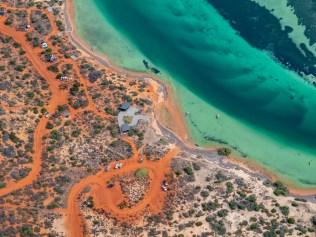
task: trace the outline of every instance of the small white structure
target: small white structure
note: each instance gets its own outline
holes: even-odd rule
[[[48,44],[45,42],[44,41],[41,45],[42,48],[44,49],[48,48]]]
[[[75,55],[71,55],[71,59],[75,60],[75,61],[79,58]]]
[[[122,168],[123,164],[121,163],[116,163],[114,168],[117,169],[118,169]]]
[[[144,161],[144,157],[142,155],[139,160],[139,163],[143,163]]]
[[[164,192],[165,192],[168,190],[167,186],[168,188],[168,184],[166,180],[163,180],[161,187]]]
[[[68,79],[68,77],[66,76],[61,76],[60,79],[62,81],[64,81]]]
[[[51,62],[53,62],[57,59],[56,56],[52,55],[50,55],[49,60]]]

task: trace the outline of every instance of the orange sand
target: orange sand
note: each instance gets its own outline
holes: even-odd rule
[[[156,105],[155,114],[157,118],[162,124],[164,126],[168,128],[172,131],[189,147],[195,147],[194,143],[190,137],[185,121],[184,114],[180,107],[177,104],[171,86],[167,85],[164,83],[167,90],[167,97],[164,102],[164,103]],[[162,83],[159,78],[154,78],[146,73],[132,72],[115,66],[106,55],[91,51],[89,46],[77,35],[74,20],[74,13],[73,0],[66,1],[65,17],[70,25],[71,30],[69,33],[70,39],[82,52],[91,57],[101,64],[111,68],[116,71],[138,78],[148,78]],[[279,180],[279,177],[266,169],[260,164],[250,161],[246,162],[242,161],[236,157],[231,157],[235,164],[245,166],[266,176],[274,180]],[[301,196],[316,194],[316,188],[309,189],[305,188],[297,187],[297,185],[283,180],[288,186],[291,193]],[[209,147],[214,150],[215,146]]]
[[[166,194],[161,191],[161,183],[165,176],[170,170],[170,160],[178,153],[178,149],[171,150],[162,160],[156,162],[147,160],[142,163],[138,163],[138,152],[133,142],[129,140],[126,140],[132,145],[134,157],[123,162],[123,168],[106,172],[101,171],[95,175],[84,178],[72,188],[68,197],[66,215],[67,213],[67,224],[70,236],[77,237],[83,236],[83,221],[80,215],[80,210],[78,204],[78,198],[83,189],[88,186],[91,186],[91,193],[94,199],[95,207],[111,213],[113,216],[123,220],[138,216],[147,210],[156,213],[160,211],[163,205],[164,199]],[[18,32],[11,28],[4,25],[4,19],[0,19],[0,29],[1,33],[10,36],[19,43],[26,53],[26,56],[40,75],[47,80],[52,96],[47,109],[50,114],[54,113],[58,105],[68,104],[68,93],[59,89],[60,82],[55,79],[55,74],[47,70],[47,64],[41,61],[40,56],[41,49],[30,46],[26,40],[24,32]],[[149,171],[149,177],[151,181],[150,187],[143,200],[133,207],[129,209],[121,209],[117,207],[118,203],[123,200],[123,196],[118,186],[111,189],[106,188],[106,181],[110,180],[112,177],[134,171],[139,168],[147,168]],[[41,165],[42,143],[43,135],[48,132],[45,128],[48,118],[42,117],[34,133],[34,147],[33,164],[31,172],[23,179],[17,182],[8,182],[6,187],[0,190],[0,196],[4,195],[30,184],[35,180],[40,172]],[[186,142],[190,142],[182,113],[179,108],[172,99],[170,87],[167,86],[168,96],[163,103],[157,106],[156,111],[158,115],[158,119],[163,121],[166,126],[171,128]],[[104,118],[108,118],[108,116],[97,110],[95,105],[92,100],[88,95],[87,88],[90,83],[80,76],[79,69],[77,65],[70,59],[65,59],[59,56],[60,62],[72,64],[75,72],[79,79],[87,96],[88,102],[88,107],[77,111],[71,110],[71,118],[73,118],[79,113],[83,111],[91,111]],[[315,193],[315,190],[297,189],[290,187],[291,192],[303,195]],[[59,32],[54,23],[54,17],[48,12],[46,12],[52,25],[53,29],[51,33],[47,38]],[[148,77],[143,73],[133,73],[113,67],[110,63],[107,64],[114,69],[114,70],[139,77]],[[100,63],[99,56],[90,51],[89,47],[79,45],[87,55],[94,57]],[[72,1],[70,1],[70,6],[67,2],[69,13],[74,14],[71,5]],[[72,30],[71,37],[81,42]]]
[[[29,60],[35,69],[47,82],[49,86],[49,89],[52,94],[51,100],[46,108],[49,114],[53,114],[59,105],[63,105],[68,103],[68,96],[67,91],[64,91],[59,88],[60,82],[56,78],[55,74],[47,70],[47,64],[41,60],[39,56],[42,51],[42,48],[33,48],[27,41],[24,32],[19,32],[14,29],[9,27],[4,24],[5,18],[0,18],[0,31],[1,33],[11,37],[20,44],[24,51],[26,56]],[[34,132],[34,143],[33,148],[34,152],[33,157],[33,164],[32,169],[26,177],[16,183],[12,181],[7,183],[6,187],[0,190],[0,197],[14,191],[22,188],[27,185],[31,184],[37,177],[39,175],[42,161],[41,162],[42,148],[42,138],[49,131],[45,128],[49,119],[43,116],[40,120]],[[88,102],[88,106],[83,110],[76,110],[70,109],[70,118],[75,118],[76,114],[84,111],[91,111],[104,118],[108,118],[108,116],[97,110],[95,105],[92,100],[88,95],[87,86],[89,82],[80,76],[79,69],[77,65],[70,59],[63,59],[59,54],[60,62],[68,63],[73,65],[73,69],[79,78],[82,85],[87,96]],[[54,22],[54,17],[49,12],[45,12],[50,20],[52,27],[52,32],[46,37],[47,43],[50,36],[57,34],[58,30]],[[28,9],[29,14],[32,8]],[[57,51],[55,55],[58,55]]]
[[[47,66],[38,56],[40,53],[41,49],[38,48],[34,49],[26,40],[25,33],[15,31],[15,29],[8,27],[4,25],[4,20],[3,17],[0,21],[0,31],[1,33],[11,37],[17,42],[19,43],[24,50],[26,54],[25,54],[36,70],[43,78],[47,80],[52,97],[46,110],[50,113],[54,113],[58,105],[67,104],[67,95],[59,90],[59,84],[55,78],[55,75],[47,70]],[[27,175],[28,176],[17,182],[9,182],[6,187],[0,190],[0,196],[7,194],[23,187],[30,184],[35,180],[38,175],[40,171],[41,165],[42,143],[42,138],[46,131],[45,127],[48,120],[48,118],[42,117],[34,133],[34,143],[33,148],[34,152],[33,157],[33,164],[31,172]]]
[[[105,173],[101,171],[97,174],[86,178],[82,180],[72,188],[68,198],[67,221],[71,236],[83,236],[82,221],[77,202],[78,196],[84,187],[88,185],[92,185],[92,193],[95,200],[96,207],[111,212],[112,215],[124,219],[137,216],[147,210],[151,211],[155,213],[160,211],[163,205],[165,196],[160,187],[161,183],[165,176],[170,171],[169,162],[177,153],[176,149],[171,151],[160,162],[145,161],[142,163],[138,163],[138,152],[134,143],[128,140],[132,146],[134,155],[131,159],[121,162],[124,164],[123,168]],[[4,19],[0,20],[0,31],[4,34],[11,37],[20,44],[36,71],[48,82],[52,97],[46,110],[52,115],[56,110],[57,106],[67,104],[68,98],[68,94],[64,91],[59,89],[60,82],[55,79],[55,74],[47,70],[47,64],[42,61],[39,56],[41,52],[40,48],[32,48],[26,40],[25,32],[18,32],[11,28],[4,25]],[[123,196],[118,186],[114,188],[108,193],[105,187],[105,182],[114,176],[133,171],[143,167],[149,169],[149,178],[152,180],[148,193],[143,200],[131,209],[123,210],[118,208],[117,205],[122,200]],[[42,148],[42,138],[47,132],[46,125],[49,119],[43,116],[34,132],[34,145],[33,164],[31,172],[24,178],[17,182],[8,182],[6,187],[0,190],[0,196],[5,195],[32,183],[40,173]],[[95,105],[92,100],[88,95],[87,89],[89,82],[81,77],[78,66],[70,59],[64,59],[60,57],[60,63],[68,63],[73,64],[74,72],[79,79],[87,96],[88,102],[88,108],[76,110],[71,109],[71,118],[73,118],[79,113],[85,111],[91,111],[102,117],[108,118],[108,116],[97,110]],[[54,24],[53,18],[48,12],[47,14],[52,24],[53,29],[50,35],[46,37],[47,39],[58,32]],[[32,10],[28,9],[29,13]]]
[[[110,164],[111,170],[107,172],[101,171],[95,175],[87,177],[83,179],[73,187],[68,197],[67,208],[67,225],[69,232],[69,236],[74,237],[83,237],[83,231],[84,221],[80,215],[79,202],[79,198],[80,194],[85,187],[90,186],[92,190],[90,192],[93,197],[95,208],[104,210],[104,211],[121,220],[129,220],[137,218],[146,211],[150,211],[152,213],[159,213],[159,212],[163,206],[166,193],[161,190],[161,184],[166,175],[170,172],[170,160],[178,153],[178,149],[174,149],[167,153],[165,157],[158,161],[152,161],[146,160],[142,163],[139,163],[139,154],[133,142],[129,138],[124,138],[133,147],[133,157],[127,160],[120,161],[124,166],[120,169],[113,169],[114,164],[118,162],[113,162]],[[110,189],[106,188],[106,182],[115,176],[133,172],[139,168],[145,168],[149,170],[149,177],[151,181],[150,187],[143,200],[131,208],[120,209],[117,205],[124,199],[119,186],[117,185]]]

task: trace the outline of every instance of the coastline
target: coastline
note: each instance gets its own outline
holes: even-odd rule
[[[184,114],[177,102],[176,96],[174,93],[171,85],[165,81],[163,81],[153,75],[144,72],[140,72],[128,70],[117,66],[111,62],[107,55],[93,51],[89,45],[80,38],[77,33],[74,24],[74,11],[73,0],[65,1],[64,16],[66,27],[66,32],[72,44],[74,44],[78,50],[79,50],[91,59],[117,72],[122,73],[130,77],[134,77],[141,78],[150,82],[153,81],[158,84],[161,88],[163,92],[164,100],[163,104],[160,103],[158,106],[155,106],[155,117],[157,117],[165,122],[164,125],[169,129],[173,128],[174,132],[186,143],[191,147],[194,147],[194,143],[189,134],[188,129],[185,122]],[[164,114],[168,111],[168,115]],[[166,115],[165,117],[162,115]]]
[[[304,197],[308,199],[314,199],[315,202],[315,200],[316,188],[300,187],[292,181],[287,179],[282,178],[274,172],[253,160],[247,159],[241,157],[235,156],[230,156],[228,160],[229,163],[234,164],[251,172],[258,176],[262,176],[267,178],[268,179],[273,182],[280,181],[286,185],[289,191],[290,195],[294,196],[295,197]]]
[[[152,80],[159,84],[162,88],[165,96],[164,101],[161,105],[155,107],[155,116],[160,123],[160,126],[164,127],[174,134],[173,135],[187,147],[190,149],[204,150],[207,152],[215,150],[213,145],[213,149],[196,147],[189,135],[189,132],[185,122],[184,114],[177,102],[176,98],[170,85],[169,85],[152,75],[142,72],[136,72],[115,66],[106,55],[96,52],[89,47],[89,45],[80,38],[77,33],[74,24],[74,0],[65,1],[64,15],[66,27],[66,32],[70,40],[80,51],[93,60],[111,69],[131,77],[140,77],[146,79]],[[272,171],[267,169],[262,165],[252,160],[247,159],[247,160],[234,156],[230,156],[227,161],[240,167],[245,168],[254,174],[262,175],[273,181],[280,180],[286,184],[291,194],[297,196],[309,197],[316,194],[316,188],[300,187],[289,180],[285,180]]]

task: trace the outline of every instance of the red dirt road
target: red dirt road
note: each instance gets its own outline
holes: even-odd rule
[[[0,17],[0,32],[5,35],[12,37],[15,41],[19,43],[25,52],[26,56],[33,66],[36,71],[47,81],[51,95],[52,93],[51,99],[46,107],[49,114],[53,114],[59,105],[68,104],[68,96],[67,91],[64,91],[59,88],[60,82],[56,78],[55,74],[47,70],[48,65],[40,59],[41,48],[33,48],[26,39],[25,32],[18,32],[13,28],[9,27],[4,24],[5,19]],[[34,152],[32,169],[26,177],[17,182],[8,182],[5,188],[0,189],[0,196],[2,196],[24,187],[32,183],[36,179],[40,172],[42,161],[41,162],[42,148],[42,137],[49,132],[45,127],[49,119],[43,116],[40,120],[34,132],[34,141],[33,148]],[[97,110],[95,105],[92,100],[88,95],[87,86],[87,80],[83,79],[80,75],[78,66],[70,59],[63,59],[62,62],[72,64],[74,72],[78,75],[80,81],[83,86],[87,96],[88,101],[88,105],[86,109],[76,111],[72,109],[70,111],[71,118],[74,118],[76,114],[85,111],[91,111],[104,118],[108,118],[108,116]],[[54,23],[54,17],[48,12],[46,12],[52,26],[52,31],[46,38],[48,43],[48,39],[49,37],[58,33],[57,27]],[[28,12],[32,11],[28,8]],[[0,5],[1,8],[4,5]]]
[[[159,213],[163,206],[166,193],[161,190],[161,184],[165,177],[170,171],[170,160],[177,155],[178,151],[176,148],[167,153],[165,157],[158,161],[152,161],[146,160],[142,163],[139,163],[139,155],[133,143],[129,139],[129,141],[133,148],[134,157],[120,162],[124,165],[121,169],[113,169],[113,167],[116,162],[112,162],[110,165],[112,168],[109,172],[100,171],[95,175],[87,177],[83,179],[73,187],[68,197],[66,216],[67,214],[67,228],[71,237],[84,237],[83,231],[84,221],[81,216],[79,206],[79,198],[80,194],[85,187],[90,186],[92,191],[90,193],[93,197],[95,208],[104,210],[104,211],[121,220],[128,220],[139,216],[146,211],[150,211],[152,213]],[[145,168],[149,170],[150,186],[143,200],[131,208],[121,209],[117,206],[122,200],[122,196],[120,188],[116,186],[110,190],[106,186],[106,182],[115,176],[124,174],[136,171],[139,168]]]
[[[74,237],[79,237],[84,236],[83,229],[83,220],[80,213],[78,198],[83,189],[88,186],[91,186],[91,193],[94,199],[95,207],[101,209],[122,220],[138,217],[147,210],[153,213],[158,213],[163,206],[166,193],[161,190],[161,184],[166,175],[170,172],[170,161],[178,152],[177,148],[173,149],[164,157],[159,161],[150,161],[146,160],[142,163],[139,163],[139,154],[133,141],[128,138],[124,138],[132,147],[134,157],[120,162],[124,164],[121,169],[114,170],[113,168],[108,172],[101,171],[95,175],[84,178],[78,183],[74,185],[70,192],[68,197],[66,213],[69,236]],[[47,81],[51,94],[51,98],[46,108],[49,114],[53,114],[59,105],[68,104],[68,92],[59,88],[60,83],[56,78],[55,74],[47,70],[47,64],[40,59],[41,48],[33,48],[26,40],[25,32],[18,32],[13,28],[8,27],[4,23],[4,19],[0,17],[0,32],[5,35],[12,37],[15,41],[19,43],[25,52],[26,56],[33,66],[36,71]],[[117,204],[121,201],[123,196],[119,187],[115,187],[112,189],[106,189],[106,182],[115,176],[133,172],[139,168],[148,168],[150,181],[150,187],[143,200],[131,208],[125,209],[118,208]],[[43,148],[42,141],[43,136],[49,132],[45,127],[49,119],[43,116],[40,120],[34,132],[33,157],[33,162],[31,171],[26,177],[17,182],[8,182],[5,188],[0,189],[0,197],[31,184],[37,178],[40,173],[42,162],[41,157]],[[88,100],[88,106],[83,109],[76,110],[70,109],[72,120],[78,113],[85,111],[90,111],[104,118],[108,118],[108,116],[97,109],[93,101],[89,96],[87,88],[90,83],[80,76],[78,65],[71,60],[60,57],[60,63],[72,63],[74,72],[78,77],[82,85]],[[48,38],[58,32],[54,23],[54,18],[47,12],[49,18],[53,28],[51,33],[46,37],[48,43]],[[113,162],[109,165],[113,166]]]
[[[12,37],[15,41],[19,43],[25,52],[26,56],[32,64],[36,71],[47,81],[49,85],[49,89],[52,93],[52,97],[49,104],[46,108],[49,113],[54,113],[58,105],[67,104],[67,94],[59,89],[59,82],[55,79],[55,75],[47,70],[47,66],[38,56],[42,50],[38,48],[34,49],[26,40],[25,33],[23,32],[18,32],[14,29],[4,25],[4,21],[3,17],[0,21],[0,32],[5,35]],[[22,188],[32,183],[37,177],[40,171],[41,165],[42,145],[42,141],[43,135],[47,132],[45,127],[48,119],[43,116],[40,121],[35,130],[34,135],[34,143],[33,148],[34,152],[33,157],[33,164],[32,169],[28,175],[20,181],[16,182],[9,182],[6,187],[0,190],[0,197],[14,191]]]

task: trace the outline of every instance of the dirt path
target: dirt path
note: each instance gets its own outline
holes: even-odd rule
[[[134,156],[128,160],[120,161],[124,166],[120,169],[113,169],[115,162],[110,163],[111,170],[107,172],[101,171],[95,175],[87,177],[83,179],[73,187],[68,197],[67,208],[67,228],[71,237],[84,237],[83,233],[84,221],[80,213],[79,202],[79,197],[84,188],[91,186],[91,191],[90,193],[93,197],[95,208],[104,210],[104,211],[121,220],[128,220],[136,218],[146,211],[150,211],[152,213],[158,213],[163,206],[164,202],[165,194],[161,189],[161,184],[166,175],[170,172],[170,161],[178,152],[177,148],[173,149],[164,157],[158,161],[152,161],[146,160],[142,163],[139,163],[139,155],[134,143],[129,139],[128,141],[132,147]],[[128,209],[121,209],[117,206],[122,200],[122,194],[118,185],[111,189],[106,188],[106,182],[112,179],[113,177],[132,172],[140,168],[144,168],[148,169],[151,182],[150,187],[143,200],[141,201],[133,207]]]
[[[111,170],[108,172],[101,171],[95,175],[86,177],[73,186],[68,196],[66,213],[68,230],[71,237],[77,237],[84,236],[84,221],[80,214],[79,201],[80,194],[86,186],[91,186],[91,194],[94,198],[95,208],[103,210],[121,220],[127,220],[135,218],[147,211],[154,213],[160,212],[163,206],[166,193],[161,190],[161,184],[166,175],[170,172],[170,161],[178,152],[177,148],[173,149],[164,157],[159,161],[152,161],[146,160],[139,164],[139,154],[135,144],[130,138],[124,138],[132,147],[133,156],[127,160],[121,161],[124,166],[120,169],[113,169],[115,161],[110,164]],[[13,28],[5,26],[4,19],[0,19],[0,32],[12,38],[21,45],[27,57],[37,72],[47,81],[51,94],[51,98],[46,108],[49,114],[53,114],[59,105],[68,104],[68,96],[67,92],[60,89],[60,83],[56,78],[55,74],[47,70],[47,64],[41,60],[40,55],[43,49],[37,48],[33,48],[26,40],[25,32],[18,32]],[[116,176],[136,171],[139,168],[147,168],[150,181],[150,187],[144,198],[137,204],[131,208],[125,209],[121,209],[117,206],[124,198],[121,190],[118,184],[112,189],[106,188],[106,182]],[[6,187],[0,190],[0,196],[2,196],[31,184],[36,179],[40,172],[42,162],[41,158],[43,146],[42,141],[43,136],[49,132],[45,127],[49,119],[43,116],[40,120],[34,132],[33,157],[33,164],[30,173],[24,178],[17,182],[8,182]],[[88,92],[88,87],[92,86],[89,81],[81,77],[78,65],[71,59],[65,59],[59,54],[59,63],[65,63],[73,65],[74,74],[78,77],[88,100],[88,105],[85,109],[71,110],[71,120],[79,113],[86,111],[90,111],[105,119],[109,118],[106,114],[98,110]],[[58,33],[53,17],[50,13],[46,12],[52,26],[52,31],[46,38],[47,43],[49,37]],[[28,9],[28,14],[33,9]]]
[[[154,213],[159,212],[163,205],[164,199],[166,194],[161,191],[161,183],[165,176],[170,170],[170,160],[178,153],[178,149],[173,149],[163,158],[157,162],[147,160],[142,163],[138,162],[139,155],[134,142],[126,138],[132,147],[134,156],[127,160],[120,162],[124,164],[121,169],[117,170],[112,169],[108,172],[101,171],[95,175],[86,177],[72,187],[68,197],[66,214],[67,216],[67,224],[70,237],[77,237],[84,236],[83,229],[84,223],[80,211],[78,198],[85,187],[90,186],[92,196],[94,197],[95,207],[101,209],[122,220],[138,216],[148,210]],[[47,82],[52,96],[46,108],[49,114],[53,114],[59,105],[68,104],[68,96],[67,92],[59,89],[60,83],[56,78],[55,74],[47,70],[47,64],[41,60],[39,56],[42,51],[40,48],[33,48],[26,40],[25,33],[16,31],[15,29],[5,26],[4,22],[5,18],[0,18],[0,32],[11,37],[20,44],[29,60],[35,69]],[[128,209],[121,209],[116,206],[122,198],[121,190],[116,187],[110,190],[106,188],[106,182],[115,176],[135,171],[137,168],[147,168],[149,172],[149,177],[151,181],[150,187],[143,200],[132,208]],[[17,182],[8,182],[5,188],[0,189],[0,197],[31,184],[36,179],[40,172],[42,162],[41,158],[42,152],[42,138],[47,132],[46,125],[49,119],[43,116],[40,120],[34,132],[33,157],[33,164],[30,173],[24,178]],[[68,63],[73,65],[73,71],[78,77],[87,97],[88,102],[88,106],[83,109],[76,110],[71,109],[71,118],[84,111],[90,111],[107,120],[107,115],[98,110],[88,92],[88,87],[93,85],[90,82],[82,77],[78,65],[71,59],[66,59],[59,57],[60,63]],[[183,149],[201,153],[209,152],[213,158],[219,158],[214,150],[208,150],[197,148],[189,147],[185,144],[172,132],[160,126],[163,131]],[[58,33],[58,29],[54,23],[54,18],[48,11],[47,14],[52,26],[52,31],[46,38],[48,43],[49,37]],[[109,66],[109,63],[88,50],[88,53],[104,65]],[[132,75],[147,77],[149,75],[136,73]],[[28,8],[28,13],[32,10]]]
[[[85,178],[73,187],[68,197],[67,208],[67,220],[70,236],[76,237],[83,236],[83,223],[78,204],[78,198],[83,189],[88,186],[91,186],[96,208],[104,210],[121,219],[126,219],[140,215],[144,211],[149,210],[153,212],[158,212],[162,209],[165,194],[161,190],[160,185],[165,176],[169,171],[171,158],[177,154],[177,149],[172,150],[160,162],[146,161],[139,163],[139,155],[134,142],[127,138],[124,139],[131,145],[133,153],[133,157],[122,162],[124,166],[118,170],[113,169],[106,173],[101,171],[95,175]],[[20,44],[24,51],[26,56],[33,66],[36,71],[47,81],[51,94],[51,98],[46,108],[49,114],[53,114],[59,105],[68,104],[68,96],[67,92],[60,89],[60,83],[56,78],[55,74],[47,70],[47,64],[40,59],[41,48],[34,48],[26,41],[25,32],[18,32],[13,28],[8,27],[4,25],[4,19],[0,19],[0,32],[11,37]],[[123,197],[119,187],[116,187],[110,191],[105,187],[107,181],[111,179],[112,177],[134,171],[139,168],[147,168],[149,172],[149,176],[151,183],[149,190],[147,194],[142,201],[130,209],[120,209],[117,207],[118,201]],[[31,184],[36,179],[40,172],[42,162],[41,158],[42,152],[42,137],[49,132],[46,128],[48,118],[42,117],[39,122],[34,132],[33,157],[33,164],[30,173],[24,178],[17,182],[8,182],[6,187],[0,190],[0,197]],[[89,95],[88,90],[89,82],[80,76],[79,66],[70,59],[65,59],[61,58],[59,63],[68,63],[73,65],[74,72],[79,79],[87,96],[88,104],[87,108],[76,110],[70,110],[72,119],[79,113],[86,111],[91,111],[104,118],[108,118],[108,116],[97,109],[92,99]],[[47,39],[58,32],[53,22],[53,17],[49,14],[47,14],[52,24],[52,32],[45,38]],[[28,12],[32,11],[29,8]]]
[[[74,0],[65,1],[65,6],[64,11],[66,28],[71,42],[86,55],[93,59],[99,63],[114,70],[136,78],[144,78],[156,81],[164,90],[166,94],[170,94],[166,97],[170,102],[167,101],[166,106],[163,110],[157,111],[156,114],[163,113],[169,111],[172,115],[161,114],[166,117],[159,118],[167,120],[172,117],[177,118],[170,124],[160,124],[164,131],[168,131],[165,135],[172,137],[172,140],[177,140],[182,147],[192,151],[196,148],[196,151],[204,153],[203,149],[207,152],[215,149],[202,148],[195,147],[184,125],[183,113],[179,109],[175,110],[173,106],[177,106],[172,100],[172,91],[169,86],[154,76],[147,73],[130,71],[126,69],[120,68],[114,65],[107,56],[91,50],[88,44],[78,37],[74,23]],[[251,162],[240,162],[241,160],[234,157],[229,157],[234,159],[233,164],[236,164],[241,167],[246,167],[249,169],[255,169],[254,176],[257,176],[256,171],[273,181],[282,180],[288,187],[290,192],[293,196],[297,196],[309,199],[313,197],[316,193],[316,188],[306,188],[297,186],[297,184],[284,180],[271,171],[264,168],[261,164],[250,161]],[[167,127],[172,127],[173,129],[167,129]],[[175,124],[178,127],[175,129]]]
[[[36,71],[47,81],[51,94],[51,99],[46,107],[49,114],[53,114],[59,105],[68,104],[68,95],[67,91],[64,91],[59,88],[60,82],[56,78],[55,74],[47,70],[48,64],[42,61],[40,57],[42,50],[41,48],[33,48],[26,39],[25,32],[21,32],[17,31],[13,28],[9,27],[4,24],[5,18],[0,18],[0,32],[5,35],[12,37],[15,41],[19,43],[25,52],[26,56],[33,66]],[[30,173],[23,179],[17,182],[9,181],[4,189],[0,189],[0,196],[2,196],[24,187],[32,183],[36,179],[40,172],[42,161],[41,162],[42,148],[42,137],[49,132],[45,127],[49,119],[43,116],[40,120],[34,132],[34,141],[33,148],[34,152],[33,157],[33,164]],[[70,117],[73,118],[79,113],[86,111],[91,111],[103,118],[108,118],[108,116],[97,110],[95,105],[89,96],[87,88],[88,86],[88,81],[81,77],[78,65],[73,62],[72,59],[63,59],[61,58],[60,62],[72,64],[74,72],[76,73],[82,85],[87,96],[88,104],[87,108],[76,110],[70,108]],[[49,35],[46,38],[46,43],[50,37],[57,34],[58,30],[54,22],[54,17],[49,12],[45,12],[47,15],[51,23],[52,29]],[[32,8],[27,9],[28,15],[31,12]],[[6,6],[0,4],[1,8]],[[12,10],[16,8],[7,8]]]
[[[68,98],[67,94],[59,89],[59,82],[55,79],[55,75],[47,70],[47,65],[39,57],[41,50],[40,48],[34,48],[26,41],[25,32],[18,32],[14,29],[4,25],[4,21],[3,17],[0,21],[0,32],[5,35],[12,37],[15,41],[19,43],[25,52],[26,56],[40,76],[44,78],[48,83],[49,89],[52,94],[51,100],[46,108],[49,113],[54,113],[58,105],[66,104]],[[8,182],[6,187],[0,190],[0,197],[14,191],[22,188],[27,185],[31,184],[37,177],[40,172],[41,165],[42,145],[42,139],[43,135],[47,132],[45,127],[48,120],[49,119],[43,116],[40,120],[35,130],[34,135],[34,141],[33,148],[34,152],[33,157],[33,162],[32,169],[28,175],[20,181],[16,182]]]

